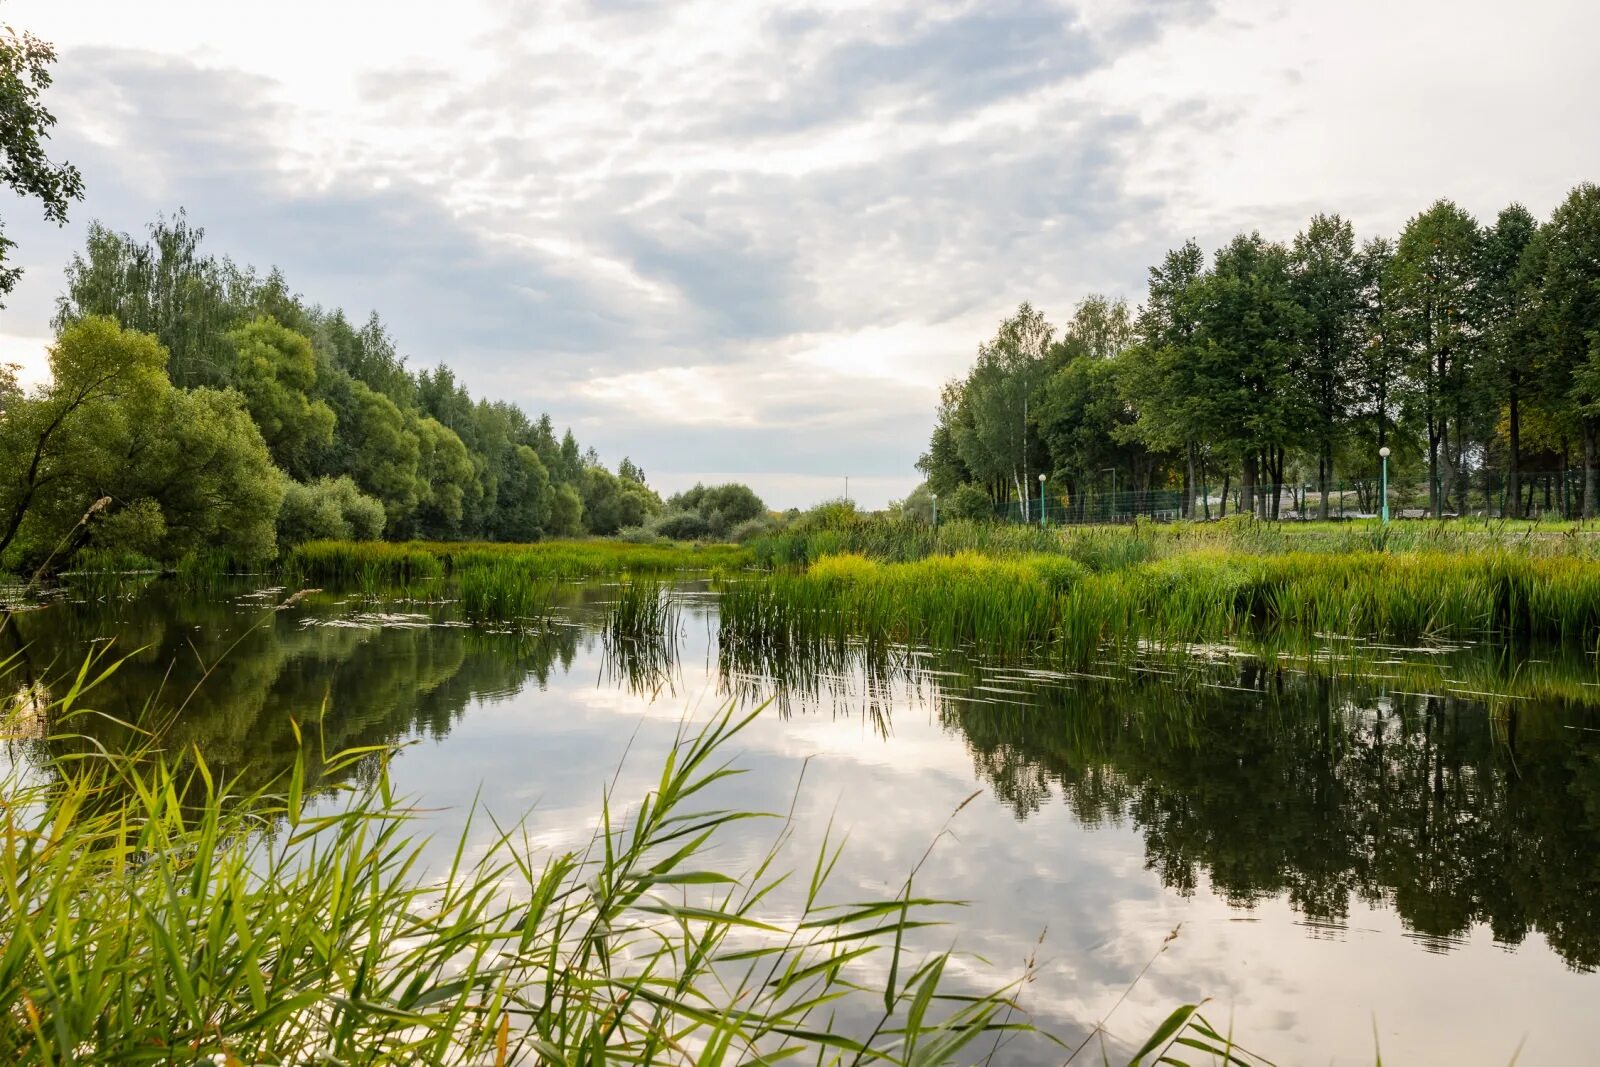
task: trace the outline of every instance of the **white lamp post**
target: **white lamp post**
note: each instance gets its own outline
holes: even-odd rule
[[[1389,447],[1385,446],[1378,449],[1382,464],[1381,477],[1381,522],[1387,525],[1390,517],[1387,484],[1387,461],[1391,453]]]

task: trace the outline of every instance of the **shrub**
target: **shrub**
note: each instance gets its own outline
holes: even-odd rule
[[[948,506],[948,514],[950,518],[973,520],[991,519],[994,515],[994,506],[987,494],[977,486],[969,483],[960,486],[951,494]]]
[[[696,512],[679,510],[665,514],[652,524],[657,535],[674,540],[700,540],[710,538],[714,532],[710,520]]]
[[[666,539],[648,525],[627,526],[619,530],[615,536],[617,540],[627,543],[651,545],[661,543]]]
[[[775,531],[777,524],[769,515],[750,519],[740,523],[729,532],[728,539],[734,543],[743,544],[754,538],[768,535]]]
[[[380,501],[363,493],[348,476],[334,478],[324,477],[308,484],[290,483],[277,519],[280,544],[288,547],[314,540],[374,540],[382,533],[386,515]]]

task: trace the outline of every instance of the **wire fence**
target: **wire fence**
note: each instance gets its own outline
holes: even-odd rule
[[[1003,521],[1052,525],[1127,524],[1137,520],[1167,522],[1183,519],[1212,520],[1249,512],[1260,518],[1290,522],[1351,520],[1380,517],[1383,500],[1382,482],[1375,478],[1334,483],[1324,493],[1312,484],[1257,485],[1250,500],[1239,485],[1203,487],[1186,502],[1182,489],[1056,492],[1047,485],[1040,497],[994,505],[995,516]],[[1439,518],[1517,516],[1534,519],[1577,519],[1581,513],[1582,471],[1524,472],[1519,479],[1518,501],[1510,500],[1507,477],[1495,470],[1480,470],[1440,488]],[[1427,484],[1390,484],[1388,488],[1389,518],[1405,520],[1434,518]]]

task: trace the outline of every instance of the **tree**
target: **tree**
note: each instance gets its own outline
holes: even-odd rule
[[[455,432],[434,418],[424,417],[413,424],[411,431],[417,443],[417,497],[416,532],[433,539],[451,539],[459,536],[462,518],[481,491],[466,446]]]
[[[382,501],[390,528],[402,528],[419,503],[422,486],[418,478],[420,444],[416,435],[409,429],[405,415],[390,399],[357,381],[351,383],[349,408],[341,413],[341,435],[350,446],[348,471],[362,490]]]
[[[1534,377],[1538,350],[1537,293],[1534,258],[1529,252],[1539,227],[1530,212],[1520,204],[1512,204],[1500,212],[1494,225],[1483,234],[1479,292],[1485,356],[1482,364],[1490,394],[1504,402],[1507,444],[1506,479],[1506,515],[1520,517],[1520,490],[1522,407]]]
[[[246,402],[277,464],[293,475],[304,476],[310,468],[312,456],[332,443],[336,419],[332,408],[323,400],[310,398],[316,383],[316,363],[310,339],[264,315],[226,336],[234,349],[234,383]]]
[[[1586,182],[1574,188],[1553,213],[1534,250],[1540,281],[1541,323],[1549,353],[1546,369],[1546,389],[1555,397],[1575,405],[1580,420],[1584,451],[1582,516],[1593,519],[1596,511],[1595,457],[1597,429],[1600,425],[1600,186]]]
[[[1441,447],[1463,493],[1465,485],[1464,463],[1470,406],[1471,372],[1477,333],[1472,313],[1477,297],[1480,234],[1476,221],[1454,203],[1442,199],[1409,221],[1400,237],[1393,262],[1395,311],[1408,354],[1409,373],[1419,384],[1420,417],[1426,429],[1429,470],[1429,504],[1435,518],[1443,515],[1446,492],[1440,478]]]
[[[122,331],[111,319],[91,316],[66,328],[50,351],[51,382],[26,398],[16,391],[13,378],[8,390],[12,395],[0,424],[0,478],[0,554],[4,554],[12,545],[42,493],[53,492],[58,483],[75,474],[81,474],[93,463],[95,437],[123,429],[130,411],[148,409],[165,385],[166,353],[151,336]],[[88,497],[69,504],[81,514],[97,497]]]
[[[53,81],[49,69],[56,59],[55,48],[31,34],[0,25],[0,181],[19,196],[40,200],[46,220],[62,225],[66,222],[69,202],[83,198],[81,174],[69,163],[52,164],[43,147],[57,119],[41,104],[41,96]],[[21,275],[21,269],[6,266],[7,254],[16,244],[4,236],[4,226],[0,221],[0,299],[12,291]]]
[[[1310,421],[1307,436],[1317,455],[1320,519],[1329,518],[1329,491],[1335,448],[1346,427],[1352,398],[1362,289],[1361,267],[1351,224],[1337,215],[1317,214],[1294,240],[1290,258],[1295,296],[1304,312],[1299,379],[1309,398]]]
[[[1148,297],[1137,318],[1138,352],[1126,362],[1117,383],[1132,412],[1131,434],[1149,449],[1158,452],[1182,451],[1184,455],[1184,515],[1191,517],[1203,447],[1212,437],[1216,421],[1209,396],[1199,388],[1197,374],[1203,354],[1199,344],[1201,282],[1205,271],[1204,255],[1194,240],[1166,253],[1162,263],[1149,269]]]
[[[628,477],[614,476],[602,466],[590,465],[585,469],[580,490],[582,496],[584,521],[589,532],[607,537],[624,528],[641,526],[663,510],[660,497],[641,482]]]
[[[138,421],[103,490],[115,500],[151,499],[159,505],[167,530],[163,553],[170,559],[205,550],[218,550],[244,563],[270,560],[276,554],[276,522],[288,481],[273,464],[266,446],[238,392],[205,388],[186,390],[168,387],[162,393],[154,419]]]
[[[964,465],[997,503],[1007,500],[1014,491],[1026,517],[1032,497],[1027,488],[1031,471],[1038,471],[1044,464],[1043,448],[1035,431],[1030,434],[1030,400],[1044,376],[1055,330],[1031,304],[1023,303],[1014,316],[1003,321],[994,338],[979,348],[978,359],[962,390],[963,411],[954,443]]]
[[[1296,382],[1298,341],[1304,334],[1304,314],[1294,297],[1287,249],[1256,234],[1240,235],[1216,253],[1212,270],[1198,283],[1197,318],[1200,325],[1193,388],[1205,401],[1205,415],[1212,423],[1209,435],[1243,463],[1241,488],[1245,502],[1255,509],[1259,476],[1265,472],[1272,485],[1282,486],[1285,450],[1308,420],[1309,404]],[[1278,494],[1259,503],[1273,519],[1277,516]]]
[[[509,541],[533,541],[539,539],[550,521],[553,505],[549,476],[536,451],[529,446],[518,444],[507,450],[500,471],[500,480],[491,533],[497,539]]]
[[[67,269],[67,290],[58,300],[55,324],[58,332],[72,321],[87,315],[109,315],[125,328],[154,334],[169,353],[168,373],[174,384],[186,388],[202,385],[225,386],[232,383],[231,347],[224,335],[254,317],[252,301],[257,281],[227,260],[218,260],[199,251],[205,230],[191,225],[181,210],[171,219],[159,219],[149,227],[149,240],[140,243],[127,234],[110,231],[96,222],[91,225],[85,253],[75,254]]]
[[[1113,358],[1131,345],[1136,337],[1133,319],[1126,301],[1120,298],[1113,300],[1101,294],[1091,294],[1077,304],[1072,318],[1065,330],[1063,339],[1070,344],[1081,346],[1081,350],[1091,358],[1103,360]]]

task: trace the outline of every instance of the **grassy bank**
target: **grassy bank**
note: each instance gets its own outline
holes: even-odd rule
[[[738,546],[693,544],[639,545],[617,541],[587,540],[520,544],[481,542],[371,542],[315,541],[295,547],[285,560],[285,572],[308,580],[355,584],[369,581],[403,585],[420,579],[457,576],[472,570],[499,570],[527,577],[563,580],[626,574],[662,574],[744,566],[749,556]]]
[[[1600,561],[1569,554],[1539,554],[1508,549],[1320,552],[1292,550],[1269,555],[1211,544],[1140,554],[1138,536],[1120,535],[1074,541],[1075,551],[994,556],[970,550],[889,564],[855,554],[824,556],[803,570],[778,571],[765,580],[728,582],[722,604],[724,640],[749,647],[783,648],[817,641],[911,642],[945,648],[967,646],[1008,657],[1042,655],[1059,662],[1088,664],[1107,647],[1135,648],[1145,641],[1174,644],[1237,636],[1371,636],[1397,640],[1495,637],[1545,640],[1591,647],[1600,636]]]
[[[826,885],[839,845],[826,843],[812,866],[790,877],[779,864],[787,827],[773,820],[774,846],[747,871],[718,871],[710,861],[722,834],[755,813],[705,809],[705,791],[736,772],[722,763],[722,750],[743,724],[725,715],[676,744],[654,789],[625,812],[607,798],[588,846],[550,854],[528,844],[519,828],[482,819],[463,831],[445,870],[423,868],[423,843],[408,830],[415,811],[391,793],[384,748],[356,749],[314,761],[357,783],[306,801],[306,768],[298,763],[277,792],[238,793],[192,755],[147,751],[117,755],[72,744],[74,720],[92,684],[85,673],[61,702],[44,708],[13,699],[3,722],[14,753],[0,776],[0,1050],[9,1062],[488,1064],[770,1062],[795,1056],[818,1063],[977,1063],[1030,1027],[1013,997],[1028,979],[984,996],[952,995],[943,988],[950,954],[914,955],[903,939],[945,910],[942,902],[913,896],[909,877],[897,897],[842,901]],[[1178,1041],[1222,1054],[1225,1042],[1186,1005],[1152,1036],[1137,1061],[1148,1062]],[[787,878],[800,904],[777,906],[768,899]]]
[[[1264,555],[1291,553],[1418,552],[1470,553],[1496,549],[1520,555],[1600,559],[1600,525],[1473,520],[1380,522],[1373,520],[1342,522],[1269,523],[1238,516],[1219,521],[1107,526],[1041,526],[984,522],[950,521],[934,527],[924,522],[872,517],[837,508],[806,517],[781,533],[752,540],[748,547],[755,562],[765,566],[802,566],[826,556],[853,552],[881,562],[905,562],[968,551],[990,556],[1065,555],[1093,570],[1104,570],[1214,547]]]

